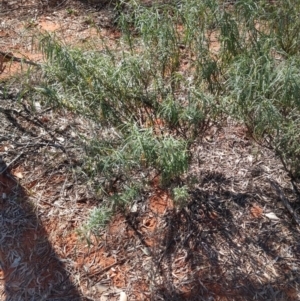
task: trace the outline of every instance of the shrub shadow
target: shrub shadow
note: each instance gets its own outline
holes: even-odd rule
[[[220,183],[227,182],[224,176],[218,175],[219,182],[211,175],[205,178],[206,183],[211,181],[210,189],[197,189],[191,193],[191,200],[188,206],[179,211],[171,210],[166,217],[167,230],[161,240],[164,245],[163,257],[154,259],[164,280],[162,285],[158,286],[156,298],[160,300],[250,300],[280,300],[291,301],[298,300],[299,292],[297,288],[300,280],[299,269],[299,244],[300,234],[292,222],[286,222],[287,218],[279,222],[262,216],[258,218],[251,217],[249,209],[255,200],[256,205],[267,196],[262,194],[258,197],[257,192],[250,189],[246,192],[238,192],[228,191],[225,186],[219,187]],[[188,267],[189,273],[180,282],[178,276],[181,270],[174,264],[175,260],[179,261],[184,253],[184,262]],[[274,212],[279,216],[284,216],[284,212]],[[260,206],[264,207],[262,201]],[[266,191],[269,197],[270,192]]]

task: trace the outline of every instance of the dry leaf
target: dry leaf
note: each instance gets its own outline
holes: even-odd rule
[[[34,105],[36,110],[39,111],[41,110],[41,104],[39,102],[35,102]]]
[[[251,207],[250,211],[252,215],[254,218],[258,218],[262,216],[263,210],[264,209],[259,206],[255,204]]]
[[[120,293],[120,297],[119,301],[127,301],[127,297],[125,293],[126,292],[122,292]]]
[[[13,173],[14,176],[20,179],[24,178],[23,177],[23,174],[20,172],[17,172]]]
[[[212,211],[209,215],[211,219],[217,219],[218,218],[218,214],[214,211]]]
[[[209,135],[204,138],[206,142],[211,143],[213,142],[213,136]]]
[[[110,287],[99,284],[97,284],[93,287],[91,288],[99,294],[101,294],[109,290],[109,288]]]
[[[46,123],[50,121],[50,118],[47,116],[42,116],[38,119],[43,123]]]
[[[272,212],[268,213],[266,213],[265,216],[272,220],[279,220],[279,218]]]

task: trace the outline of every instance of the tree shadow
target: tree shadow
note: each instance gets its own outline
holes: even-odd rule
[[[5,301],[44,300],[50,301],[67,300],[83,300],[82,296],[76,288],[72,281],[71,276],[63,262],[59,259],[47,238],[47,233],[38,217],[38,214],[33,204],[30,202],[25,190],[19,185],[17,181],[6,168],[5,163],[0,161],[0,265],[2,272],[2,281],[3,297]]]

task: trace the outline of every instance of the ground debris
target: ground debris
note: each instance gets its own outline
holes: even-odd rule
[[[101,205],[102,200],[98,198],[83,172],[85,143],[79,136],[91,134],[96,125],[65,110],[54,110],[41,104],[38,99],[32,100],[22,96],[20,87],[15,82],[12,86],[0,85],[0,277],[0,292],[7,300],[116,300],[125,295],[128,300],[262,300],[300,301],[300,230],[291,218],[291,213],[297,222],[297,206],[299,199],[279,159],[271,152],[250,141],[245,127],[228,119],[221,129],[213,128],[203,141],[194,144],[192,154],[192,165],[182,181],[188,184],[190,200],[180,209],[176,208],[170,193],[158,185],[158,181],[154,181],[148,191],[136,201],[130,212],[119,212],[112,220],[107,228],[94,233],[82,230],[90,212]],[[60,34],[66,31],[71,34],[64,38],[84,44],[91,37],[96,37],[95,30],[90,27],[82,4],[77,1],[73,8],[71,1],[33,1],[2,1],[0,15],[6,18],[0,26],[0,47],[9,53],[8,45],[14,38],[27,43],[35,28]],[[28,4],[27,16],[35,18],[25,21],[26,26],[16,26],[7,14],[20,17]],[[106,28],[100,31],[113,42],[120,37],[120,33]],[[107,24],[101,13],[89,8],[97,24]],[[8,64],[2,74],[11,76],[13,63],[9,72]],[[40,54],[31,54],[29,59],[41,60]],[[270,178],[275,184],[275,188],[270,187]]]

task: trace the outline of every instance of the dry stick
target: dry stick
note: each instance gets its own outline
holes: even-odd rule
[[[105,272],[109,270],[113,267],[119,264],[123,264],[125,261],[125,259],[120,259],[122,260],[117,261],[114,263],[102,269],[89,274],[88,273],[83,276],[84,278],[97,276],[100,275]]]
[[[26,59],[19,58],[15,56],[11,53],[0,51],[0,55],[4,58],[4,61],[12,61],[22,63],[24,63],[35,66],[40,67],[41,65],[30,60],[26,60]]]
[[[297,213],[293,210],[288,200],[285,196],[280,188],[280,187],[275,181],[271,180],[269,180],[269,181],[271,185],[275,190],[280,199],[291,214],[294,218],[295,220],[298,224],[300,227],[300,218]]]
[[[21,153],[15,157],[12,161],[4,166],[2,162],[0,161],[2,163],[3,167],[1,167],[0,174],[0,175],[4,173],[5,173],[5,172],[9,167],[11,165],[20,158],[23,154],[23,152]],[[2,158],[1,160],[3,161]]]

